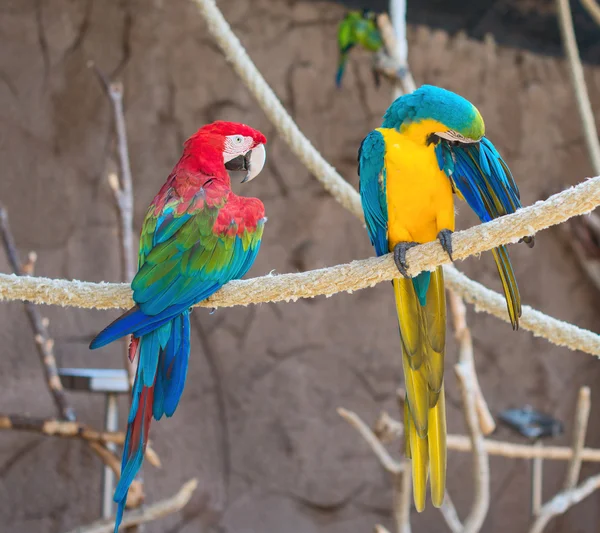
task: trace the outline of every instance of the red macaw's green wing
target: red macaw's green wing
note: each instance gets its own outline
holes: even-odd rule
[[[139,270],[132,283],[134,300],[145,315],[162,315],[188,307],[208,297],[228,281],[244,276],[254,261],[259,248],[265,221],[263,205],[259,200],[235,196],[223,183],[209,181],[188,203],[177,197],[161,199],[150,207],[145,219],[140,241]]]

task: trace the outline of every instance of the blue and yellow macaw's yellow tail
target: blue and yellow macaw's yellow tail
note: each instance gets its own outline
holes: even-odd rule
[[[402,358],[406,387],[405,411],[404,415],[406,456],[412,459],[412,469],[414,500],[416,509],[421,512],[425,506],[428,475],[430,480],[432,504],[439,508],[444,501],[446,473],[446,420],[443,381],[446,320],[445,294],[442,268],[438,267],[434,272],[424,272],[412,279],[393,279],[402,348]]]

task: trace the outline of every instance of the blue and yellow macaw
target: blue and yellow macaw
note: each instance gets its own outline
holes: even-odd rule
[[[348,59],[350,50],[357,45],[362,46],[365,50],[376,53],[383,48],[383,41],[376,22],[376,13],[368,9],[360,11],[349,11],[345,17],[340,23],[338,29],[338,43],[339,53],[338,68],[336,74],[336,86],[341,88],[341,82]],[[379,79],[377,71],[374,68],[373,72],[376,85],[379,85]]]
[[[370,132],[362,142],[359,152],[360,193],[369,236],[378,256],[393,252],[396,264],[403,278],[393,280],[402,349],[402,357],[406,388],[405,413],[406,456],[412,459],[414,501],[418,512],[424,510],[428,475],[430,480],[432,505],[440,507],[444,499],[446,470],[446,421],[443,379],[446,323],[445,295],[442,268],[438,267],[432,272],[423,272],[413,278],[407,276],[406,251],[417,244],[438,240],[452,260],[452,233],[455,227],[453,192],[466,201],[483,223],[521,208],[519,192],[508,167],[485,134],[484,122],[477,108],[461,96],[441,88],[425,85],[412,93],[397,98],[385,113],[381,127]],[[520,296],[506,247],[502,246],[492,250],[502,283],[513,328],[517,330],[521,309]],[[523,239],[532,247],[533,237]]]

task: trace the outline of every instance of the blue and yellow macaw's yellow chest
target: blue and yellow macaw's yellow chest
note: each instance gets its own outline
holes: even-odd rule
[[[406,251],[417,244],[438,240],[452,259],[452,233],[455,227],[453,193],[464,199],[484,223],[521,207],[518,189],[507,166],[493,145],[485,136],[484,122],[477,108],[460,96],[444,89],[425,85],[393,102],[384,115],[382,126],[369,133],[361,145],[359,152],[360,193],[369,236],[378,256],[393,252],[395,262],[402,276],[393,282],[401,338],[402,358],[406,389],[405,418],[406,456],[412,459],[414,501],[418,511],[424,510],[427,482],[429,477],[432,503],[438,508],[444,500],[446,469],[446,420],[443,382],[446,320],[445,294],[442,267],[410,278],[407,274]],[[521,309],[520,296],[506,247],[502,246],[492,250],[502,283],[513,328],[517,330]],[[534,239],[529,236],[525,241],[532,247]]]

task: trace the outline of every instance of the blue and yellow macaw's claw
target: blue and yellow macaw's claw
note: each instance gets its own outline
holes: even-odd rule
[[[491,142],[485,136],[485,127],[479,111],[464,98],[438,87],[424,86],[412,93],[398,98],[385,113],[382,126],[367,135],[359,150],[359,189],[369,237],[379,257],[392,251],[400,273],[407,274],[406,251],[412,244],[438,240],[452,259],[452,233],[455,227],[453,193],[466,201],[484,223],[521,207],[519,193],[511,172]],[[443,272],[439,266],[432,272],[423,272],[413,278],[400,278],[393,280],[401,342],[402,364],[405,378],[406,396],[404,417],[406,457],[411,458],[415,507],[419,511],[424,510],[429,481],[433,506],[440,507],[444,501],[446,474],[446,419],[443,375],[445,348],[446,312]],[[506,297],[508,310],[513,327],[517,328],[521,309],[520,296],[506,247],[498,247],[493,252]]]

